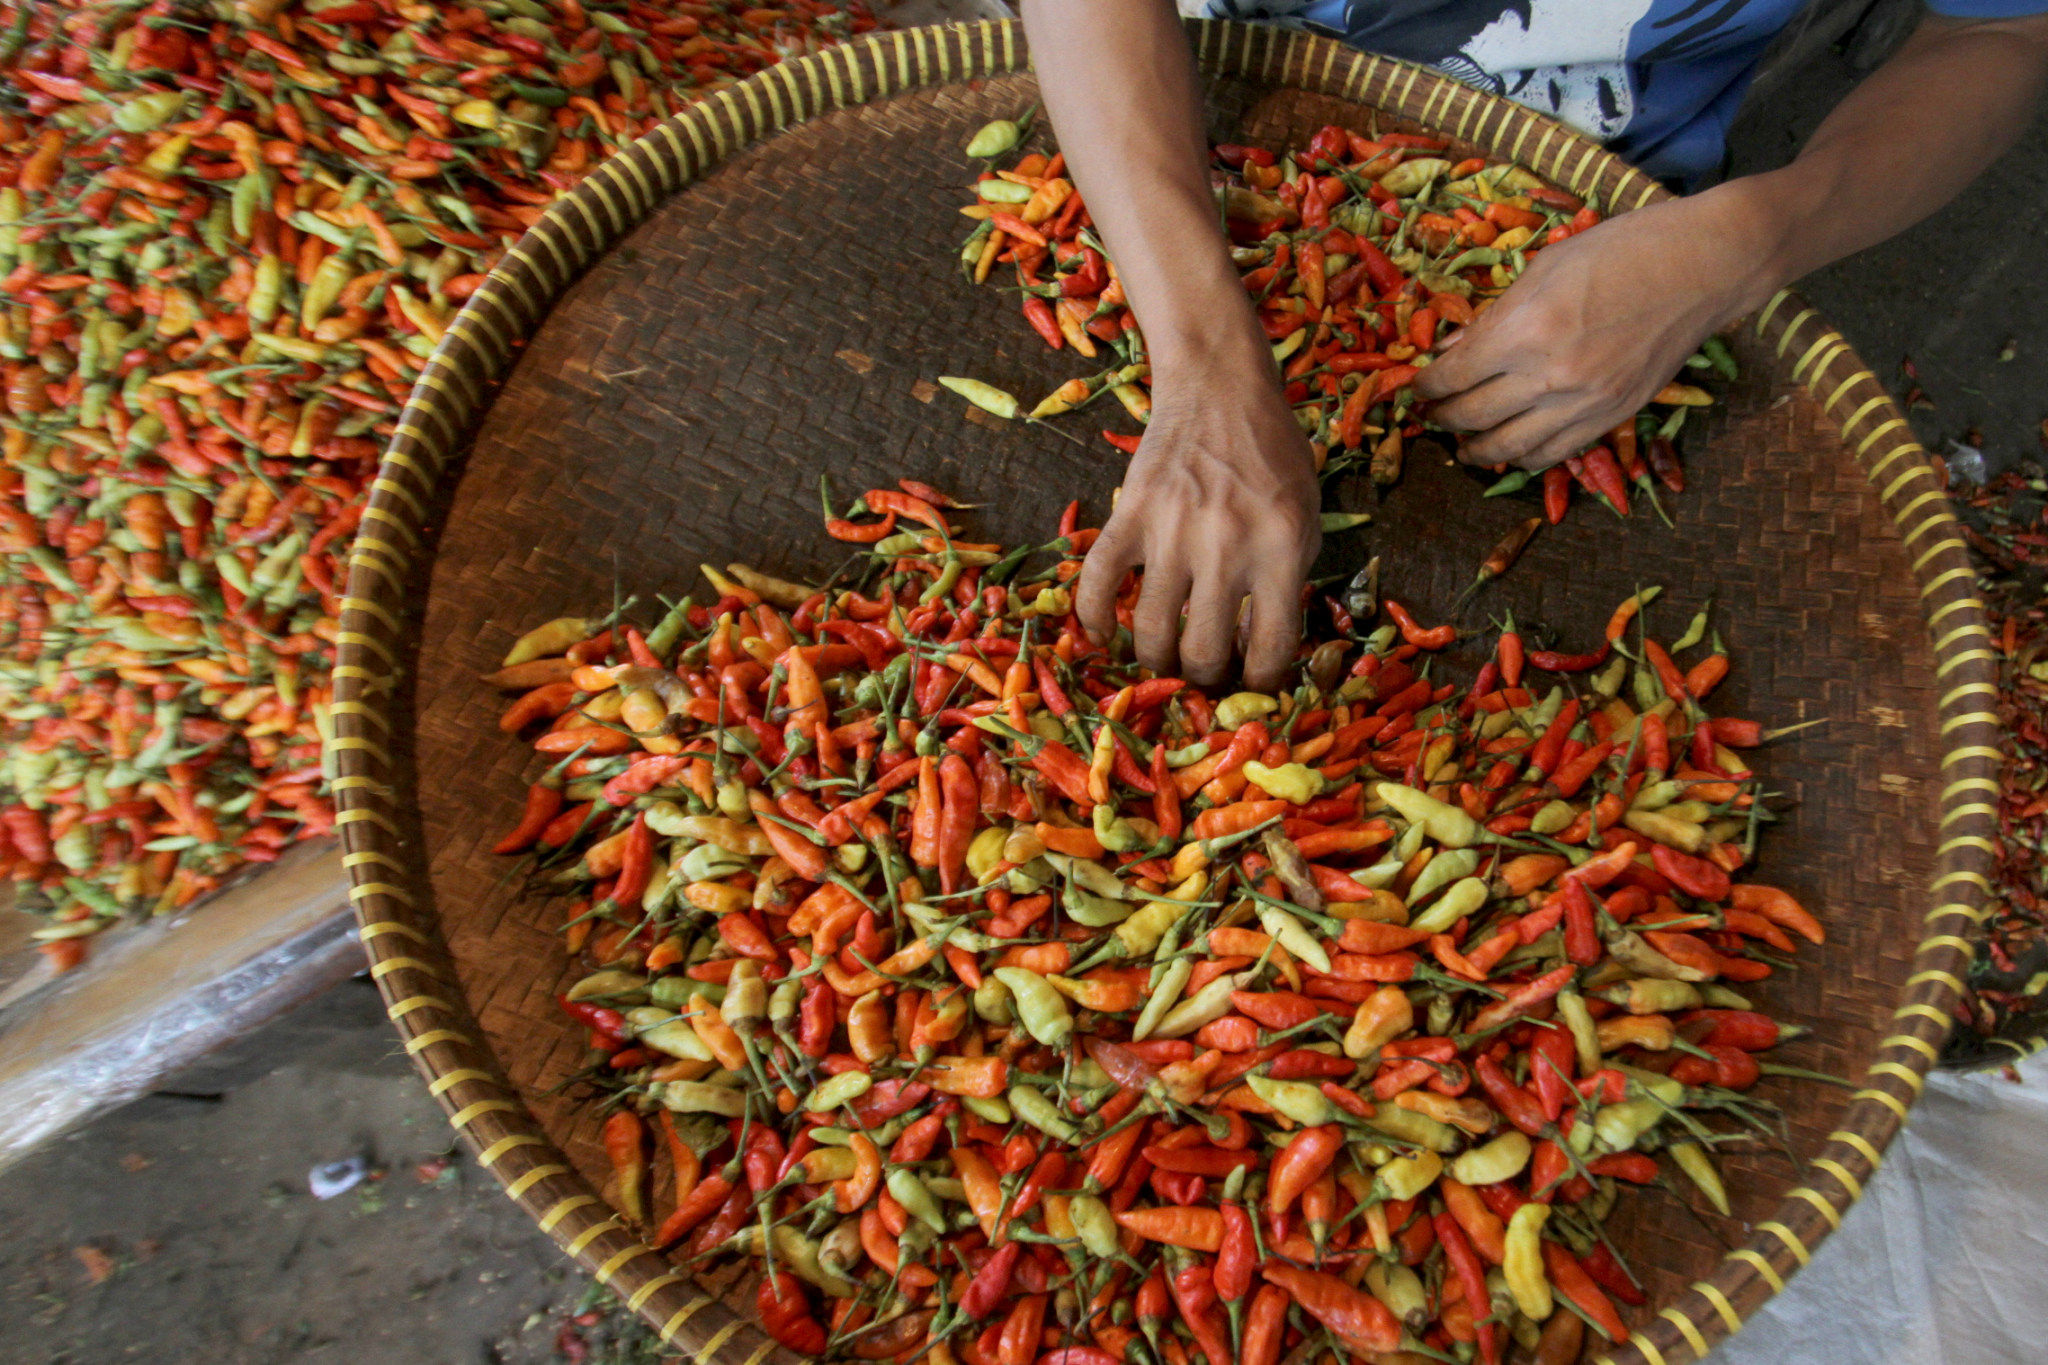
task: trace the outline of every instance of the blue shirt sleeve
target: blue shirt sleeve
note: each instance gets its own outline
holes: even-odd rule
[[[2033,16],[2048,12],[2048,0],[1927,0],[1929,10],[1948,18],[1985,20]]]

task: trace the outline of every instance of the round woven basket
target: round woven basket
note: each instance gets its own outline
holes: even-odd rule
[[[575,971],[559,945],[560,908],[522,893],[487,847],[515,818],[532,756],[492,724],[499,699],[476,681],[519,632],[546,618],[601,608],[624,591],[698,592],[694,565],[743,558],[784,576],[826,575],[837,561],[816,529],[819,472],[846,492],[910,474],[990,506],[970,516],[976,539],[1041,538],[1069,496],[1103,516],[1122,461],[1035,427],[975,423],[926,380],[961,372],[1034,396],[1076,371],[1022,327],[1008,293],[963,284],[956,264],[969,132],[1035,98],[1017,25],[983,23],[878,35],[774,67],[672,119],[599,168],[515,247],[446,332],[397,428],[352,556],[336,674],[337,792],[361,932],[403,1041],[466,1144],[550,1235],[682,1351],[703,1362],[762,1362],[778,1350],[727,1302],[731,1280],[696,1281],[647,1247],[601,1195],[606,1167],[587,1108],[555,1088],[583,1062],[582,1041],[550,999]],[[1804,1263],[1872,1174],[1946,1039],[1988,887],[1998,758],[1990,643],[1946,498],[1904,419],[1841,337],[1788,293],[1741,329],[1743,380],[1714,415],[1668,529],[1648,514],[1620,522],[1587,505],[1545,535],[1483,605],[1584,641],[1636,585],[1663,583],[1659,619],[1681,621],[1711,595],[1738,669],[1724,691],[1732,710],[1776,724],[1828,718],[1759,761],[1792,808],[1764,842],[1764,871],[1822,913],[1830,942],[1760,988],[1765,1009],[1812,1028],[1785,1059],[1852,1078],[1854,1091],[1768,1079],[1758,1093],[1784,1107],[1786,1150],[1727,1157],[1736,1218],[1701,1215],[1656,1188],[1629,1197],[1612,1227],[1653,1296],[1607,1361],[1675,1364],[1702,1356]],[[1406,65],[1277,28],[1192,24],[1218,138],[1280,146],[1332,121],[1362,130],[1430,127],[1625,212],[1665,196],[1647,177],[1551,120]],[[1448,461],[1414,458],[1369,532],[1332,537],[1323,570],[1352,569],[1372,545],[1386,552],[1386,581],[1425,618],[1445,615],[1487,544],[1528,509],[1488,500]]]

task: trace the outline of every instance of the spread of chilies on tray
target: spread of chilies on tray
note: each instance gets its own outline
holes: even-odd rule
[[[1382,1361],[1503,1360],[1514,1343],[1548,1363],[1627,1334],[1617,1305],[1643,1302],[1638,1280],[1600,1230],[1626,1186],[1660,1182],[1727,1213],[1715,1149],[1770,1143],[1778,1111],[1749,1091],[1764,1074],[1808,1075],[1759,1057],[1790,1034],[1742,993],[1824,932],[1790,894],[1744,877],[1768,814],[1743,752],[1772,738],[1758,722],[1705,713],[1730,664],[1702,613],[1668,649],[1647,633],[1648,588],[1617,606],[1603,636],[1577,655],[1526,649],[1510,630],[1468,688],[1438,677],[1457,633],[1386,604],[1395,626],[1314,643],[1284,691],[1216,696],[1091,645],[1072,615],[1072,582],[1094,537],[1071,506],[1051,543],[1012,550],[962,540],[943,494],[907,480],[866,494],[826,526],[866,567],[827,591],[707,566],[716,602],[679,601],[641,629],[630,610],[536,626],[490,680],[516,696],[500,721],[547,765],[496,852],[529,858],[534,887],[563,898],[567,943],[585,966],[559,1004],[594,1049],[571,1083],[601,1108],[614,1205],[685,1266],[756,1268],[760,1320],[779,1342],[811,1355],[1002,1365],[1312,1359],[1325,1347]]]
[[[184,906],[235,873],[335,824],[322,769],[343,569],[378,457],[426,357],[507,247],[592,168],[679,107],[792,54],[873,25],[863,10],[808,1],[584,5],[572,0],[445,7],[404,0],[97,4],[0,1],[0,731],[0,867],[17,882],[15,903],[47,917],[34,934],[58,969],[84,961],[88,936],[125,916]]]
[[[1456,159],[1443,138],[1396,132],[1372,137],[1326,125],[1301,149],[1280,156],[1258,147],[1216,145],[1213,176],[1233,255],[1281,370],[1287,393],[1325,478],[1363,466],[1378,486],[1397,482],[1406,452],[1428,423],[1410,385],[1445,342],[1518,278],[1531,256],[1600,222],[1599,210],[1516,165],[1475,157]],[[1025,126],[1001,119],[978,132],[965,151],[988,161],[962,214],[980,220],[962,248],[961,264],[975,281],[1014,278],[1026,320],[1048,345],[1104,366],[1091,376],[1069,380],[1032,408],[993,394],[998,415],[1050,419],[1112,394],[1141,425],[1150,418],[1149,374],[1143,342],[1119,280],[1059,154],[1029,153],[995,170],[1023,141]],[[1541,474],[1505,471],[1485,495],[1506,495],[1537,483],[1548,520],[1561,521],[1577,489],[1625,516],[1631,509],[1630,487],[1662,515],[1657,489],[1681,493],[1686,482],[1674,442],[1689,412],[1715,401],[1708,389],[1676,379],[1654,395],[1651,407],[1572,459]],[[1716,336],[1687,362],[1688,370],[1736,379],[1736,361]],[[1135,454],[1139,437],[1105,430],[1101,435],[1117,448]]]

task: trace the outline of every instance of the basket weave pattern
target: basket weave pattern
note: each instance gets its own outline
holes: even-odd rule
[[[362,933],[400,1035],[464,1140],[554,1238],[695,1360],[755,1363],[786,1351],[635,1237],[605,1201],[594,1124],[552,1088],[583,1062],[550,998],[571,974],[548,913],[514,892],[483,850],[513,815],[528,755],[496,731],[476,676],[520,628],[604,601],[612,584],[682,590],[697,559],[748,557],[773,572],[822,574],[813,479],[827,463],[841,492],[906,471],[1003,504],[976,517],[976,536],[1009,539],[1043,529],[1077,491],[1099,516],[1116,472],[1097,447],[962,426],[955,408],[908,399],[910,379],[960,368],[965,318],[983,377],[1032,393],[1074,371],[1038,349],[998,290],[968,291],[927,243],[956,228],[957,133],[1030,100],[1020,29],[986,23],[879,35],[776,67],[678,116],[600,168],[516,246],[450,328],[397,427],[352,559],[336,680],[340,822]],[[1795,1059],[1862,1078],[1853,1096],[1776,1087],[1808,1183],[1792,1188],[1782,1159],[1731,1157],[1726,1174],[1744,1220],[1703,1227],[1656,1194],[1629,1202],[1614,1229],[1652,1275],[1654,1315],[1604,1361],[1694,1360],[1781,1285],[1860,1193],[1939,1052],[1988,891],[1998,756],[1990,642],[1947,502],[1902,416],[1839,335],[1789,293],[1745,327],[1739,384],[1667,532],[1644,512],[1621,524],[1586,506],[1544,535],[1490,603],[1586,639],[1632,581],[1656,581],[1687,607],[1714,593],[1738,666],[1728,697],[1771,723],[1832,718],[1762,766],[1795,802],[1786,828],[1767,836],[1763,874],[1816,905],[1831,929],[1827,948],[1759,993],[1780,1016],[1819,1027]],[[1554,122],[1409,66],[1275,28],[1193,24],[1219,127],[1274,143],[1334,118],[1360,127],[1373,110],[1445,133],[1622,210],[1664,197],[1649,179]],[[1460,472],[1415,458],[1373,531],[1410,606],[1441,615],[1513,508],[1479,503]]]

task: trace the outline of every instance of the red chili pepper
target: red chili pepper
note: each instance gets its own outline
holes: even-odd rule
[[[1730,893],[1731,883],[1727,873],[1715,864],[1661,844],[1652,844],[1650,851],[1655,870],[1688,895],[1716,903],[1726,900]]]
[[[1541,1247],[1546,1269],[1553,1287],[1584,1313],[1601,1332],[1614,1342],[1624,1341],[1630,1333],[1609,1300],[1582,1265],[1566,1248],[1554,1241],[1544,1240]]]
[[[628,829],[617,881],[609,898],[625,911],[634,912],[639,910],[642,898],[651,876],[654,847],[654,835],[647,822],[646,813],[637,814]]]
[[[656,1249],[665,1249],[707,1219],[736,1193],[732,1183],[721,1175],[713,1174],[705,1177],[683,1198],[657,1232],[651,1243]]]
[[[1673,1079],[1690,1086],[1717,1086],[1725,1089],[1741,1091],[1751,1088],[1761,1077],[1761,1068],[1749,1052],[1733,1047],[1714,1045],[1703,1045],[1710,1054],[1709,1058],[1687,1056],[1674,1063],[1669,1074]]]
[[[1239,1301],[1251,1290],[1259,1259],[1251,1217],[1236,1201],[1226,1200],[1221,1205],[1223,1221],[1223,1240],[1213,1272],[1216,1294],[1225,1302]]]
[[[1344,1057],[1303,1049],[1297,1049],[1282,1053],[1266,1066],[1269,1078],[1277,1080],[1319,1079],[1327,1077],[1349,1076],[1357,1070],[1356,1064]]]
[[[724,1203],[710,1220],[699,1227],[688,1248],[692,1256],[700,1255],[729,1241],[748,1220],[754,1211],[755,1195],[746,1183],[739,1183],[732,1188]]]
[[[1089,764],[1070,749],[1056,741],[1041,741],[1030,757],[1031,765],[1069,800],[1085,807],[1093,805],[1088,792],[1089,778]]]
[[[844,542],[873,544],[894,534],[898,515],[892,511],[887,514],[881,522],[869,523],[857,523],[844,519],[830,519],[825,524],[826,533],[833,538]]]
[[[1274,1158],[1268,1172],[1267,1197],[1268,1218],[1279,1218],[1311,1183],[1329,1169],[1342,1147],[1344,1130],[1338,1125],[1326,1124],[1300,1130]]]
[[[1764,742],[1765,735],[1761,723],[1755,721],[1728,717],[1718,717],[1708,722],[1708,727],[1715,742],[1735,749],[1756,747]]]
[[[1607,658],[1612,646],[1604,641],[1596,650],[1574,655],[1551,651],[1539,651],[1530,653],[1527,657],[1528,663],[1540,670],[1552,672],[1583,672],[1598,666]]]
[[[536,841],[561,810],[564,798],[561,789],[538,783],[529,786],[524,813],[519,823],[493,848],[493,852],[501,855],[522,852]]]
[[[1378,246],[1362,236],[1355,236],[1359,258],[1366,269],[1375,293],[1383,297],[1397,292],[1406,283],[1406,276]]]
[[[897,514],[906,519],[920,523],[944,535],[950,534],[950,529],[938,509],[922,499],[900,491],[877,489],[863,493],[863,499],[871,510],[880,514]]]
[[[1548,1122],[1556,1124],[1566,1107],[1577,1095],[1571,1082],[1576,1063],[1576,1049],[1569,1030],[1555,1026],[1537,1032],[1530,1045],[1530,1085]]]
[[[1439,1244],[1443,1247],[1451,1270],[1457,1277],[1472,1315],[1481,1357],[1490,1365],[1499,1365],[1501,1349],[1496,1326],[1490,1320],[1490,1297],[1486,1282],[1485,1271],[1464,1230],[1449,1212],[1440,1212],[1433,1215],[1431,1221]]]
[[[1612,1251],[1603,1243],[1597,1243],[1586,1256],[1580,1258],[1580,1264],[1593,1279],[1614,1297],[1631,1306],[1639,1306],[1647,1302],[1646,1296],[1630,1279]]]
[[[1781,1040],[1782,1032],[1776,1021],[1762,1014],[1750,1011],[1716,1009],[1693,1011],[1678,1022],[1690,1032],[1690,1026],[1697,1024],[1706,1026],[1706,1032],[1696,1040],[1705,1047],[1729,1047],[1753,1052],[1771,1049]]]
[[[1151,763],[1150,776],[1154,794],[1152,806],[1154,823],[1159,826],[1162,840],[1178,840],[1184,826],[1184,812],[1172,772],[1168,764],[1168,747],[1163,743],[1155,745]]]
[[[1508,1121],[1530,1136],[1542,1135],[1548,1121],[1543,1106],[1526,1090],[1512,1081],[1498,1063],[1490,1057],[1482,1056],[1473,1061],[1473,1071],[1482,1088]]]
[[[1297,1305],[1336,1335],[1347,1347],[1363,1352],[1392,1352],[1399,1348],[1403,1328],[1390,1309],[1372,1295],[1329,1274],[1271,1261],[1261,1268],[1265,1279],[1292,1295]],[[1228,1360],[1232,1357],[1211,1355],[1212,1360]]]
[[[927,1083],[891,1078],[876,1083],[862,1096],[849,1106],[862,1125],[875,1126],[915,1108],[931,1095],[932,1087]]]
[[[1383,601],[1383,610],[1398,628],[1405,642],[1424,650],[1440,650],[1454,642],[1458,636],[1456,626],[1448,624],[1426,630],[1420,627],[1401,604],[1391,599]]]
[[[1632,770],[1645,770],[1658,777],[1671,770],[1668,731],[1664,717],[1653,711],[1644,714],[1639,722],[1635,760],[1631,765]]]
[[[966,874],[966,859],[980,805],[978,784],[968,763],[958,753],[948,753],[939,765],[937,781],[943,792],[943,806],[937,817],[935,854],[943,891],[948,894],[956,890]]]
[[[945,1130],[945,1116],[935,1112],[918,1119],[906,1127],[889,1150],[888,1159],[891,1164],[915,1163],[927,1159]]]
[[[1668,438],[1657,436],[1648,444],[1647,457],[1652,473],[1673,493],[1683,492],[1685,487],[1685,475],[1674,446]]]
[[[1155,795],[1157,789],[1150,774],[1136,763],[1125,740],[1119,735],[1112,738],[1113,774],[1115,780],[1145,795]]]
[[[1607,499],[1617,512],[1625,516],[1629,511],[1626,480],[1613,453],[1605,445],[1598,445],[1589,450],[1582,459],[1587,479],[1594,489]]]
[[[756,1295],[756,1311],[764,1330],[777,1341],[794,1351],[811,1356],[822,1355],[829,1342],[829,1334],[813,1315],[801,1283],[794,1274],[786,1270],[772,1270],[764,1276]]]
[[[1031,662],[1041,701],[1055,716],[1064,719],[1075,714],[1075,708],[1060,684],[1055,673],[1044,657],[1034,654]]]
[[[1065,346],[1066,340],[1055,318],[1052,305],[1046,298],[1026,293],[1023,300],[1022,309],[1026,319],[1052,349],[1059,350]]]
[[[837,1020],[834,992],[822,978],[814,978],[805,986],[799,1009],[798,1047],[800,1051],[814,1059],[824,1056]]]
[[[1207,1265],[1196,1263],[1177,1273],[1168,1283],[1175,1303],[1199,1350],[1212,1362],[1231,1360],[1228,1339],[1217,1319],[1214,1309],[1215,1291],[1213,1276]]]
[[[1560,891],[1564,909],[1564,939],[1566,955],[1569,960],[1582,966],[1593,966],[1604,954],[1598,931],[1595,910],[1590,893],[1582,879],[1569,879],[1564,882]]]
[[[1574,697],[1564,702],[1557,715],[1531,749],[1528,761],[1529,770],[1533,776],[1546,776],[1556,768],[1565,743],[1579,718],[1580,706],[1578,698]]]
[[[1653,1183],[1659,1175],[1655,1159],[1643,1153],[1627,1152],[1595,1158],[1587,1162],[1587,1170],[1594,1176],[1615,1178],[1637,1184]]]
[[[974,1275],[960,1301],[960,1312],[969,1319],[977,1320],[987,1317],[1009,1293],[1010,1283],[1023,1247],[1022,1242],[1010,1241],[999,1247]]]
[[[1162,1273],[1155,1269],[1139,1286],[1134,1297],[1133,1305],[1139,1326],[1148,1341],[1154,1345],[1154,1354],[1157,1359],[1157,1340],[1171,1310],[1170,1293]]]
[[[1568,797],[1576,795],[1586,782],[1614,753],[1615,745],[1610,741],[1604,741],[1585,750],[1576,757],[1561,763],[1551,778],[1551,784],[1561,796]]]
[[[1569,471],[1563,465],[1554,465],[1544,471],[1542,481],[1544,510],[1546,519],[1553,525],[1561,523],[1569,507],[1572,481]]]
[[[1677,666],[1664,646],[1653,640],[1646,640],[1645,645],[1645,654],[1658,676],[1667,696],[1682,709],[1692,699],[1692,695],[1687,687],[1684,673]]]
[[[557,997],[558,1004],[567,1015],[611,1043],[623,1047],[631,1041],[631,1027],[619,1011],[585,1001],[571,1000],[566,995]]]

